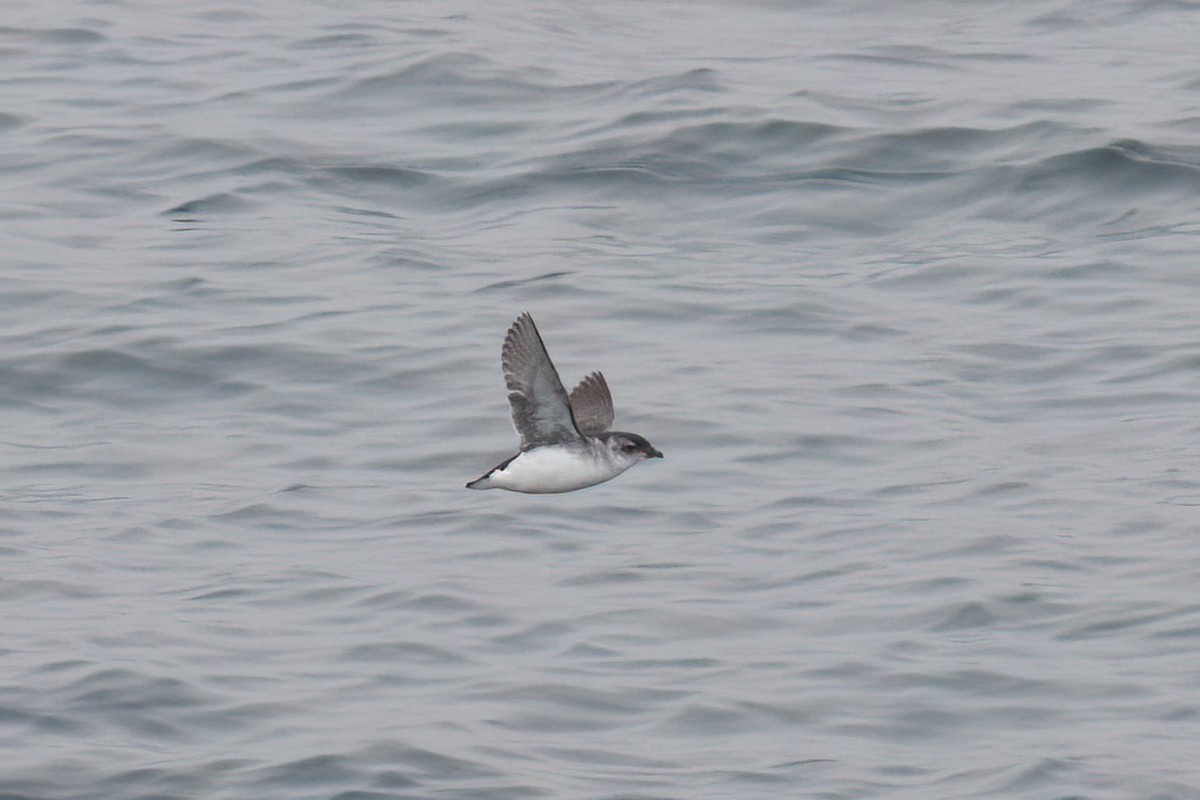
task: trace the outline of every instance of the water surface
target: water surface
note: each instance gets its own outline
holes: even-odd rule
[[[1196,7],[1160,1],[920,4],[614,2],[603,6],[388,2],[152,5],[75,1],[7,4],[0,21],[0,234],[6,258],[0,293],[0,446],[7,476],[0,490],[0,793],[17,798],[574,798],[596,800],[731,798],[1198,798],[1200,422],[1200,169]],[[567,384],[599,368],[614,389],[618,427],[642,433],[667,455],[594,489],[546,498],[462,489],[515,448],[498,362],[502,333],[520,311],[533,312]]]

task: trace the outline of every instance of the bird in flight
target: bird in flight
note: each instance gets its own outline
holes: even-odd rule
[[[608,430],[614,418],[613,402],[604,376],[598,371],[587,376],[567,395],[531,316],[525,312],[509,328],[502,349],[502,363],[514,425],[521,439],[520,451],[479,478],[466,484],[467,489],[499,489],[532,494],[569,492],[608,481],[644,459],[664,457],[646,439],[636,434]]]

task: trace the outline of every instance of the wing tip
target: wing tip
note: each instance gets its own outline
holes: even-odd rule
[[[531,315],[527,312],[522,312],[509,327],[506,333],[503,349],[507,351],[518,345],[518,340],[525,332],[527,328],[531,328],[540,342],[540,335]]]
[[[595,370],[590,373],[580,380],[576,386],[572,391],[572,394],[591,386],[597,385],[607,389],[607,383],[601,371]]]

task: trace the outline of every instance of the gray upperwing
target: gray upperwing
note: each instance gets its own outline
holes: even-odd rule
[[[526,312],[520,316],[508,330],[502,350],[502,363],[514,425],[521,439],[523,449],[537,445],[556,443],[579,439],[579,433],[573,420],[567,394],[551,361],[531,316]]]
[[[610,392],[603,375],[599,372],[593,372],[582,380],[571,392],[569,400],[576,426],[581,434],[593,436],[608,430],[614,420],[614,407]]]

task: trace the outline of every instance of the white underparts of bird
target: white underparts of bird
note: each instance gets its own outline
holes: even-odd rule
[[[531,316],[525,312],[509,327],[502,350],[502,364],[514,425],[521,439],[520,451],[478,479],[465,484],[470,489],[498,489],[534,494],[568,492],[606,482],[643,460],[664,457],[646,439],[636,434],[609,430],[614,418],[614,408],[607,384],[601,372],[592,372],[567,395]]]

